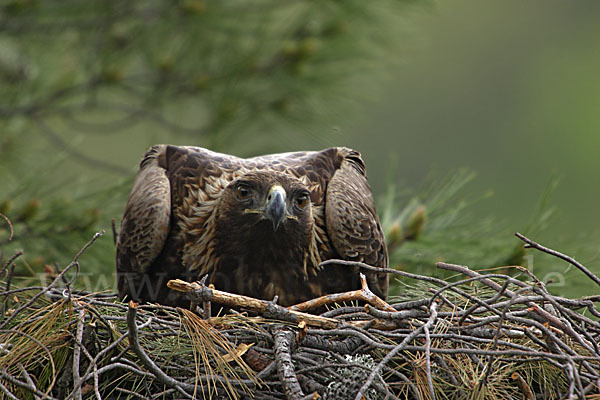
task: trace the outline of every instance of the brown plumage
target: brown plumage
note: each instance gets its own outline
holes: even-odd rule
[[[317,152],[282,153],[247,159],[217,153],[202,148],[158,145],[151,148],[143,158],[126,207],[117,244],[117,274],[119,297],[182,306],[185,301],[165,286],[169,279],[197,280],[208,273],[210,282],[218,289],[269,300],[278,295],[280,304],[287,306],[325,294],[348,291],[359,287],[358,271],[348,267],[333,265],[318,267],[322,261],[334,258],[359,261],[378,267],[388,267],[387,250],[360,154],[348,148],[332,148]],[[388,283],[387,274],[367,274],[371,289],[382,298],[387,297]]]

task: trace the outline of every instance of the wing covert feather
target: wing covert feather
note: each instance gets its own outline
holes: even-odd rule
[[[388,264],[387,250],[381,226],[375,208],[373,197],[365,173],[365,166],[358,152],[342,148],[345,158],[327,186],[326,199],[326,221],[327,231],[336,250],[343,259],[363,262],[372,266],[387,268]],[[377,294],[383,298],[387,297],[388,285],[388,279],[387,274],[367,274],[371,289]]]
[[[117,243],[117,273],[122,277],[129,275],[138,276],[145,273],[156,258],[160,254],[170,230],[171,203],[170,184],[163,167],[159,165],[157,158],[163,150],[163,146],[154,146],[143,158],[126,206]],[[122,295],[126,284],[123,279],[119,279],[119,294]]]

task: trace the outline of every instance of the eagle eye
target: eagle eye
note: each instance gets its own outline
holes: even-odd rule
[[[296,198],[296,203],[297,207],[301,209],[305,209],[308,204],[309,199],[308,195],[304,194],[302,194]]]
[[[245,200],[250,198],[250,189],[245,186],[241,185],[237,187],[237,189],[236,194],[238,199],[241,200]]]

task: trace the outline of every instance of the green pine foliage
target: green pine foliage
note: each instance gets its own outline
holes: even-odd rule
[[[579,261],[591,267],[597,262],[598,252],[589,238],[598,234],[588,233],[586,238],[565,238],[548,229],[557,211],[552,204],[552,196],[559,186],[559,178],[554,178],[549,182],[538,203],[532,210],[530,219],[517,227],[508,227],[497,214],[483,218],[476,216],[475,207],[486,202],[492,193],[476,194],[470,189],[469,184],[476,177],[472,171],[460,170],[441,177],[430,177],[422,189],[400,191],[397,185],[390,181],[387,191],[379,203],[379,210],[388,245],[391,265],[400,270],[447,279],[451,276],[448,272],[436,268],[436,263],[440,261],[468,266],[473,269],[513,275],[522,275],[515,266],[523,266],[546,283],[549,290],[557,295],[576,297],[597,294],[597,285],[585,277],[581,271],[560,259],[538,251],[524,248],[523,243],[513,234],[517,231],[541,243],[568,254],[576,254]],[[391,295],[400,295],[405,288],[398,282],[392,285]],[[551,240],[548,244],[541,240]]]

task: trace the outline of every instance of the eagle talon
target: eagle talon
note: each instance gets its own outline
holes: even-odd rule
[[[278,301],[279,296],[277,295],[275,295],[271,301],[272,304],[276,305]]]

